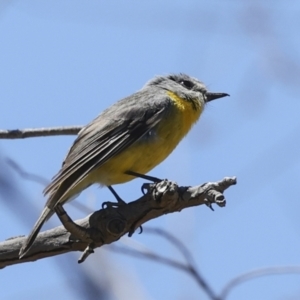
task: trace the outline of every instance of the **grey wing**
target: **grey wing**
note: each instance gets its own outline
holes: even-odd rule
[[[169,105],[158,105],[135,109],[132,105],[127,109],[122,109],[122,107],[118,107],[116,112],[112,111],[117,107],[113,106],[98,117],[81,131],[70,150],[65,160],[61,169],[50,184],[43,192],[50,195],[46,205],[50,207],[54,206],[56,202],[75,186],[87,177],[89,173],[103,164],[109,159],[137,141],[146,134],[156,125],[162,120]]]

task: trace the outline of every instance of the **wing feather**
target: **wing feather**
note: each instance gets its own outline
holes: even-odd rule
[[[45,194],[49,194],[49,198],[47,202],[47,206],[51,207],[68,193],[73,188],[86,178],[90,172],[96,169],[113,157],[128,147],[136,142],[146,134],[161,121],[165,114],[167,105],[159,105],[146,109],[142,109],[136,110],[131,108],[130,110],[122,114],[123,118],[109,118],[110,111],[106,111],[87,126],[80,132],[69,152],[63,164],[61,169],[49,185],[44,191]]]

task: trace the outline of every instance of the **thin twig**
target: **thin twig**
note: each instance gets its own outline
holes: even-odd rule
[[[66,127],[39,128],[35,129],[29,128],[25,129],[5,130],[0,130],[0,139],[19,139],[33,137],[44,137],[48,136],[69,135],[77,135],[78,133],[82,128],[82,126],[70,126]]]
[[[151,228],[147,227],[142,231],[145,233],[157,234],[166,239],[171,243],[179,250],[186,260],[186,264],[177,261],[172,259],[161,256],[147,249],[148,250],[125,249],[122,247],[113,246],[112,249],[116,249],[118,253],[122,251],[117,248],[121,248],[124,254],[134,255],[135,256],[138,252],[140,257],[144,257],[152,260],[156,260],[160,262],[175,268],[182,270],[186,272],[194,278],[199,285],[209,297],[209,298],[213,300],[218,299],[213,290],[204,279],[199,272],[195,266],[194,260],[192,256],[187,247],[178,239],[174,236],[168,232],[162,229],[158,228]]]
[[[187,263],[187,268],[191,275],[195,278],[198,283],[211,299],[216,299],[216,296],[212,289],[204,279],[203,277],[197,269],[193,258],[190,252],[186,246],[178,239],[174,236],[168,232],[162,229],[158,228],[145,228],[144,231],[146,233],[152,233],[157,234],[165,238],[166,239],[176,247],[182,254],[185,258]]]
[[[233,288],[242,283],[259,277],[273,275],[278,275],[296,273],[300,273],[300,266],[275,266],[273,267],[261,268],[247,272],[236,277],[229,281],[223,289],[218,298],[219,299],[225,300]]]
[[[18,173],[18,175],[22,177],[23,179],[38,183],[42,185],[43,186],[45,186],[49,184],[49,181],[41,176],[31,173],[24,171],[24,169],[16,162],[10,158],[6,157],[8,158],[5,158],[5,161],[14,171]]]
[[[27,172],[16,162],[10,158],[6,157],[5,160],[8,165],[17,172],[19,176],[20,176],[24,179],[30,181],[35,182],[42,185],[44,187],[48,185],[49,184],[49,180],[48,180],[43,177],[42,176]],[[69,204],[81,211],[83,211],[88,214],[90,214],[94,211],[92,209],[81,203],[74,201],[73,201]]]
[[[145,227],[143,231],[144,232],[149,234],[150,233],[156,234],[166,239],[171,243],[179,250],[186,260],[187,263],[191,265],[194,265],[194,261],[192,256],[187,247],[178,239],[174,236],[168,232],[160,228],[157,228]]]

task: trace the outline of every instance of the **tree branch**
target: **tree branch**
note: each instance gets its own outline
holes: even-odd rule
[[[271,267],[261,268],[247,272],[243,274],[241,274],[234,278],[229,281],[225,286],[221,292],[219,297],[216,299],[224,300],[228,297],[229,293],[237,286],[247,281],[259,278],[260,277],[274,275],[279,275],[296,273],[299,274],[300,272],[300,266],[273,266]]]
[[[66,127],[59,127],[31,129],[26,129],[4,130],[0,130],[0,139],[20,139],[32,137],[44,137],[48,136],[69,135],[77,135],[78,133],[82,128],[82,126],[70,126]]]
[[[176,183],[166,180],[156,183],[148,183],[143,185],[143,189],[147,190],[147,193],[139,199],[124,205],[115,206],[111,205],[95,212],[83,219],[79,220],[74,223],[68,216],[61,206],[57,206],[56,211],[64,225],[44,232],[40,233],[28,254],[24,258],[19,259],[18,254],[20,249],[26,238],[23,236],[11,238],[0,243],[0,268],[15,264],[36,260],[73,251],[84,251],[83,255],[78,262],[83,262],[94,249],[103,245],[112,243],[116,241],[126,234],[132,235],[134,231],[147,221],[161,216],[168,213],[178,212],[186,208],[205,204],[210,207],[214,203],[221,207],[225,206],[226,202],[223,192],[232,185],[236,184],[236,177],[226,177],[222,180],[217,182],[210,182],[199,186],[191,187],[179,187]]]

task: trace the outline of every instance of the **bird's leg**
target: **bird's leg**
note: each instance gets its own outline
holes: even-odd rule
[[[126,203],[117,193],[113,188],[112,186],[108,186],[108,188],[115,197],[119,204],[126,204]]]
[[[118,203],[108,202],[110,201],[105,202],[102,204],[102,208],[107,207],[117,207],[121,205],[127,204],[117,193],[113,188],[112,186],[108,186],[108,188],[112,193],[115,197],[117,199]],[[141,225],[140,228],[140,232],[138,233],[142,233],[143,231],[143,229]],[[132,231],[131,236],[133,233]]]
[[[130,170],[129,170],[125,172],[125,174],[130,175],[144,179],[155,182],[156,183],[162,181],[162,180],[156,177],[151,176],[143,174],[138,173]]]
[[[153,177],[148,175],[142,174],[132,171],[129,170],[124,173],[126,174],[141,178],[151,181],[155,183],[161,182],[162,180],[156,177]],[[145,191],[143,190],[147,190],[146,186],[150,184],[146,183],[142,185],[141,190],[144,195],[145,195]]]
[[[154,182],[155,183],[157,183],[163,181],[159,178],[143,174],[138,173],[130,170],[129,170],[125,172],[125,174],[137,177]],[[144,184],[141,188],[142,193],[145,195],[144,188]],[[143,228],[144,227],[140,226],[140,235],[143,231]],[[131,232],[130,231],[129,236],[132,236],[133,232]]]
[[[112,203],[114,202],[107,201],[102,204],[102,208],[111,207],[118,207],[118,206],[126,204],[126,203],[117,193],[113,188],[112,186],[107,186],[116,199],[117,201],[117,203]],[[157,183],[157,182],[161,182],[162,180],[156,177],[153,177],[148,175],[142,174],[132,171],[129,170],[125,172],[125,174],[151,181]],[[141,225],[140,228],[140,233],[142,233],[143,229]],[[144,190],[143,185],[142,188],[142,193],[145,194]]]
[[[116,198],[117,202],[117,203],[112,202],[108,201],[107,201],[102,204],[102,208],[109,207],[118,207],[118,206],[126,204],[126,203],[117,193],[113,188],[112,186],[107,186],[108,188],[114,196]]]

